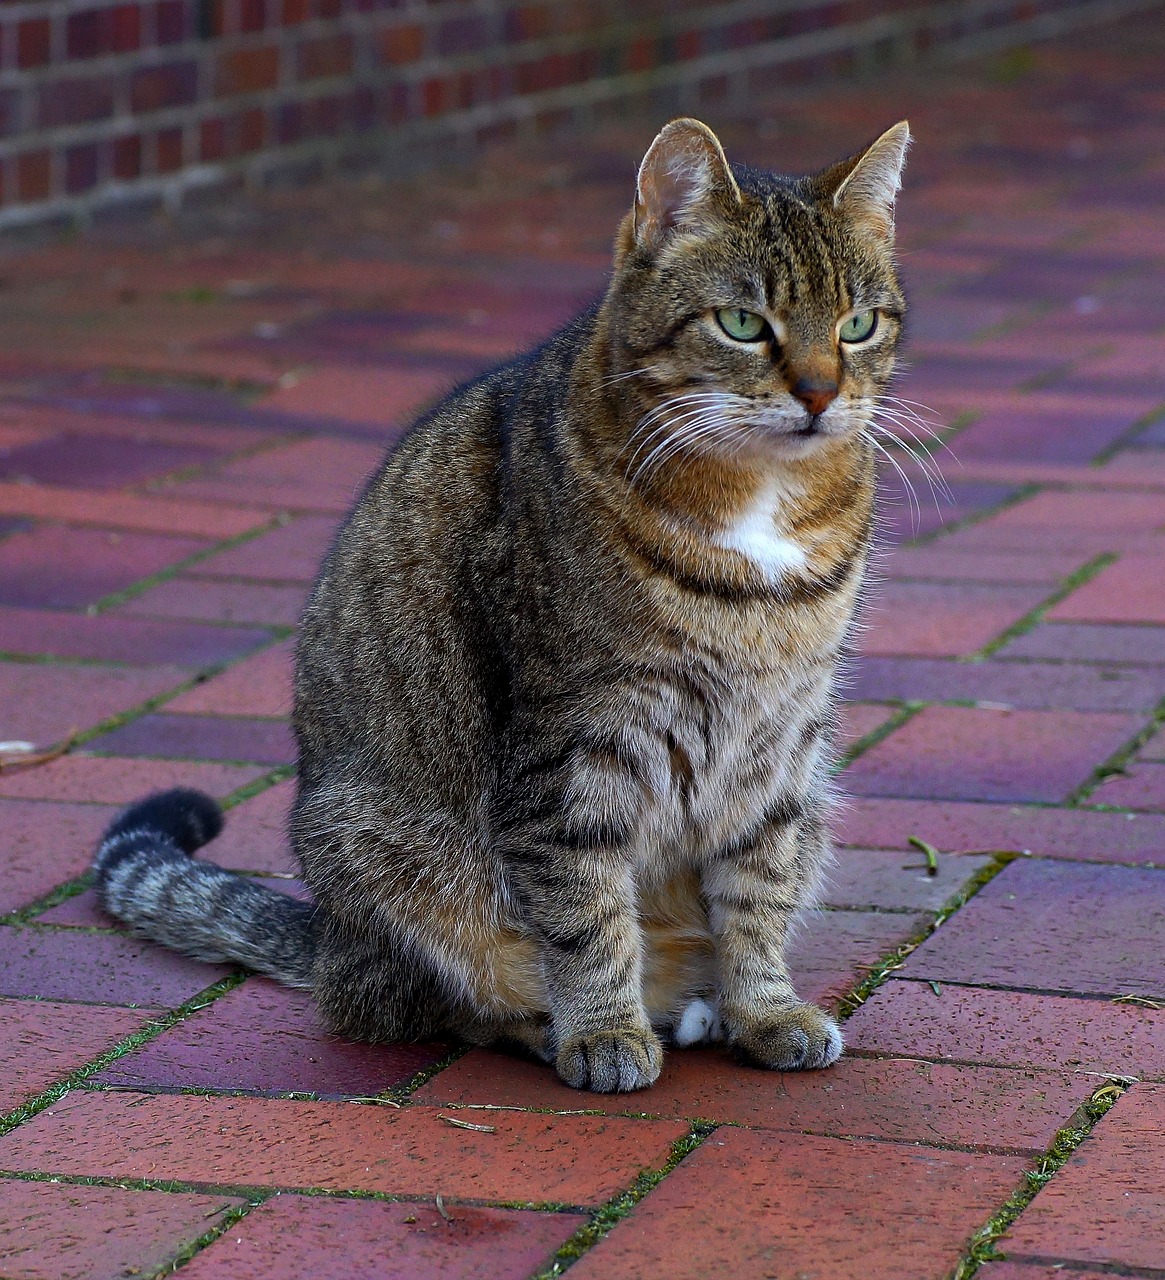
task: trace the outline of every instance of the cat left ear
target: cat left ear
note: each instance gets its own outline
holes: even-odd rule
[[[887,236],[893,233],[894,207],[907,152],[911,139],[908,123],[903,121],[890,128],[854,161],[848,162],[843,168],[848,170],[833,193],[833,206],[857,222],[862,223]]]
[[[698,230],[701,224],[716,224],[720,207],[740,204],[740,193],[719,140],[707,126],[694,119],[682,118],[671,122],[659,133],[646,154],[639,170],[634,217],[634,231],[637,244],[648,249],[658,248],[673,230],[686,228]]]

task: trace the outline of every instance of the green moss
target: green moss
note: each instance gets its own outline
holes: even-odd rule
[[[970,1280],[984,1262],[995,1261],[1007,1256],[997,1250],[996,1245],[1040,1191],[1055,1175],[1090,1133],[1094,1126],[1115,1104],[1128,1087],[1124,1082],[1112,1081],[1095,1091],[1089,1101],[1078,1110],[1069,1125],[1059,1130],[1045,1153],[1025,1175],[1023,1184],[984,1226],[974,1233],[967,1251],[951,1276],[951,1280]]]
[[[695,1149],[700,1146],[715,1127],[712,1123],[696,1122],[687,1136],[674,1143],[667,1162],[658,1169],[641,1172],[629,1188],[615,1196],[604,1205],[560,1247],[547,1267],[537,1273],[531,1280],[553,1280],[564,1272],[604,1237],[652,1190]]]

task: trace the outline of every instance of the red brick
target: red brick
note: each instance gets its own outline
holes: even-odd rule
[[[1165,578],[1165,555],[1151,556],[1130,555],[1124,557],[1078,588],[1050,610],[1046,616],[1051,621],[1067,621],[1105,623],[1146,623],[1165,624],[1165,592],[1161,591]]]
[[[297,870],[292,858],[287,833],[287,826],[295,788],[294,780],[287,780],[256,795],[228,812],[223,833],[206,852],[206,856],[224,866],[234,869],[289,874]]]
[[[73,195],[82,193],[94,187],[99,180],[102,148],[93,143],[70,148],[65,151],[65,190],[67,194]]]
[[[1165,933],[1165,876],[1151,869],[1033,860],[1013,861],[906,960],[902,976],[984,985],[1110,996],[1125,994],[1165,998],[1165,951],[1159,944]]]
[[[151,792],[179,786],[194,787],[221,798],[263,775],[264,770],[254,767],[184,761],[179,763],[73,754],[32,769],[5,771],[0,777],[0,797],[125,805]]]
[[[302,375],[292,386],[282,386],[264,401],[265,406],[278,411],[309,416],[320,416],[387,427],[403,425],[421,408],[447,392],[456,379],[453,375],[438,371],[323,367]]]
[[[198,573],[202,576],[219,576],[271,581],[313,582],[318,574],[323,557],[334,539],[337,527],[335,518],[305,515],[230,549],[198,563]]]
[[[167,711],[209,714],[281,717],[291,714],[293,649],[289,642],[267,650],[236,664],[217,676],[192,688],[166,704]]]
[[[119,1277],[168,1273],[182,1250],[218,1224],[227,1209],[245,1203],[237,1198],[179,1193],[170,1194],[121,1188],[3,1180],[0,1184],[0,1220],[14,1255],[12,1275],[20,1280],[93,1280],[97,1277]]]
[[[86,1004],[123,1005],[169,1008],[179,1005],[229,974],[229,968],[199,964],[154,945],[113,934],[84,933],[80,930],[33,927],[0,927],[0,994],[81,1002]]]
[[[255,976],[208,1007],[131,1054],[116,1061],[97,1077],[97,1082],[125,1088],[204,1089],[269,1093],[308,1092],[324,1098],[371,1097],[407,1081],[448,1054],[450,1046],[427,1044],[371,1045],[338,1038],[323,1024],[311,994],[282,988]]]
[[[722,1272],[728,1259],[733,1274],[758,1276],[780,1274],[821,1277],[860,1276],[865,1280],[901,1280],[902,1276],[942,1275],[954,1267],[971,1235],[1018,1185],[1026,1163],[1019,1157],[954,1152],[830,1138],[723,1129],[716,1131],[619,1225],[573,1266],[578,1278],[619,1276],[622,1280],[646,1280],[650,1277],[699,1280]]]
[[[847,702],[841,707],[840,716],[841,721],[838,742],[840,749],[844,750],[853,746],[861,739],[883,725],[897,712],[897,708],[874,704]]]
[[[174,172],[183,166],[184,154],[184,133],[181,126],[157,131],[154,144],[155,168],[158,173]]]
[[[861,652],[866,655],[909,654],[924,656],[957,656],[973,653],[1030,612],[1047,594],[1037,587],[966,584],[952,586],[929,583],[890,582],[878,588],[864,616],[865,626],[860,638]]]
[[[227,155],[226,121],[220,118],[201,121],[199,128],[199,154],[202,161],[211,162],[223,159]]]
[[[257,628],[225,628],[217,626],[116,617],[111,615],[68,614],[55,610],[0,606],[0,651],[15,654],[73,659],[77,658],[136,665],[166,663],[195,667],[218,665],[261,646],[270,639],[271,632]]]
[[[1070,1280],[1103,1280],[1137,1280],[1130,1273],[1107,1271],[1103,1274],[1089,1270],[1083,1271],[1073,1269],[1068,1273],[1061,1264],[1033,1264],[1018,1262],[999,1262],[986,1264],[978,1273],[982,1280]]]
[[[17,27],[17,66],[22,69],[44,65],[49,62],[51,54],[51,20],[46,18],[22,20]]]
[[[1041,857],[1165,866],[1165,819],[1150,815],[1113,814],[1075,810],[1000,805],[862,798],[849,800],[834,821],[840,840],[852,845],[910,850],[909,836],[918,835],[943,851],[1029,851]]]
[[[345,76],[351,73],[353,56],[352,37],[346,34],[336,34],[303,41],[297,51],[297,78],[302,81],[328,77]]]
[[[992,517],[989,524],[997,529],[1024,530],[1087,530],[1105,534],[1135,533],[1165,525],[1165,494],[1126,492],[1077,491],[1073,492],[1043,492]]]
[[[192,1280],[271,1280],[280,1275],[364,1275],[370,1259],[376,1258],[376,1280],[522,1280],[548,1263],[554,1252],[586,1219],[574,1214],[549,1214],[459,1206],[444,1219],[434,1206],[282,1195],[263,1203],[184,1268]]]
[[[385,61],[393,65],[401,65],[417,61],[421,57],[424,47],[424,29],[415,23],[391,28],[382,34],[380,41],[381,55]]]
[[[112,168],[113,176],[122,180],[128,180],[140,176],[142,168],[142,144],[140,135],[132,135],[114,139],[112,143]]]
[[[4,833],[3,875],[0,879],[0,914],[17,910],[46,895],[57,885],[76,878],[85,872],[100,836],[117,811],[113,807],[0,799],[0,828]]]
[[[1112,1108],[1011,1228],[999,1247],[1010,1256],[1030,1255],[1115,1266],[1158,1268],[1165,1257],[1165,1162],[1160,1158],[1165,1122],[1165,1086],[1136,1085]]]
[[[661,1078],[637,1103],[652,1116],[711,1120],[750,1127],[840,1137],[867,1137],[890,1141],[984,1147],[1042,1153],[1056,1132],[1096,1088],[1095,1078],[1052,1073],[895,1060],[844,1058],[826,1072],[770,1073],[740,1065],[722,1050],[668,1050]],[[578,1096],[543,1066],[477,1048],[434,1077],[413,1096],[420,1102],[476,1107],[509,1106],[567,1111],[578,1109]],[[627,1111],[626,1097],[596,1095],[588,1104],[603,1112]]]
[[[989,863],[988,857],[967,855],[947,856],[938,858],[938,873],[930,876],[922,853],[912,849],[908,855],[898,851],[843,848],[838,850],[835,863],[828,872],[820,894],[820,900],[832,906],[890,911],[907,910],[939,910],[967,880]]]
[[[367,478],[384,453],[382,447],[373,443],[315,438],[285,445],[230,463],[212,477],[192,481],[179,487],[182,494],[238,502],[268,504],[277,508],[345,511],[351,506]]]
[[[302,1187],[483,1200],[601,1204],[643,1170],[664,1164],[673,1143],[689,1131],[685,1123],[588,1116],[553,1117],[512,1112],[490,1114],[493,1133],[466,1132],[441,1121],[439,1109],[412,1107],[401,1110],[349,1103],[122,1093],[72,1094],[0,1140],[0,1167],[119,1178],[174,1178],[218,1184]]]
[[[84,666],[73,667],[0,662],[0,706],[4,706],[6,737],[45,745],[61,740],[72,730],[88,730],[113,716],[129,710],[183,682],[188,673],[167,667],[127,668]]]
[[[96,1007],[79,1010],[76,1005],[40,1000],[0,999],[0,1059],[5,1064],[0,1084],[0,1116],[7,1113],[104,1054],[146,1024],[149,1015],[118,1008]]]
[[[831,1007],[861,982],[870,968],[903,943],[920,934],[930,919],[924,913],[830,910],[808,913],[792,942],[789,955],[789,966],[798,992],[802,998]]]
[[[926,982],[893,980],[877,990],[845,1023],[844,1032],[849,1050],[909,1055],[937,1061],[967,1062],[1001,1066],[1135,1075],[1165,1080],[1165,1011],[1105,1001],[941,985],[938,996]]]
[[[246,154],[259,149],[265,144],[267,137],[267,117],[263,108],[258,107],[242,112],[236,119],[238,150],[239,154]]]
[[[1118,775],[1108,778],[1087,800],[1090,805],[1109,805],[1124,808],[1161,812],[1165,812],[1165,764],[1144,763],[1138,762],[1130,767],[1127,775]]]
[[[123,494],[109,494],[34,485],[0,482],[0,513],[63,521],[69,524],[147,531],[167,534],[226,539],[260,528],[272,518],[267,512],[200,502],[182,502]]]
[[[1137,732],[1142,719],[1126,715],[1064,711],[1000,711],[929,706],[864,754],[843,775],[846,789],[868,795],[1003,801],[1055,801],[1063,799],[1077,785],[1087,780],[1092,767],[1102,762]]]
[[[30,202],[48,199],[52,192],[53,183],[52,174],[52,156],[48,150],[23,153],[16,158],[16,190],[21,201]]]
[[[306,594],[302,587],[296,586],[216,581],[190,576],[181,576],[159,584],[112,611],[117,616],[132,616],[288,626],[296,625],[302,612]]]
[[[233,50],[223,54],[218,59],[215,80],[215,92],[218,97],[223,97],[256,92],[272,88],[277,84],[279,72],[279,50],[275,45],[257,48]]]

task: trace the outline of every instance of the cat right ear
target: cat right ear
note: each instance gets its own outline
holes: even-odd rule
[[[658,135],[645,155],[639,170],[634,215],[634,233],[638,246],[656,250],[673,231],[687,229],[699,231],[702,225],[715,225],[725,204],[731,207],[740,203],[740,193],[719,140],[707,126],[694,119],[683,118],[671,121]]]

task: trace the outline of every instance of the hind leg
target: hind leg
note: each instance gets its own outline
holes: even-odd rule
[[[644,978],[644,1000],[654,1027],[670,1035],[672,1042],[681,1048],[720,1039],[719,1003],[714,946],[697,875],[693,872],[678,876],[663,886],[643,894]]]

